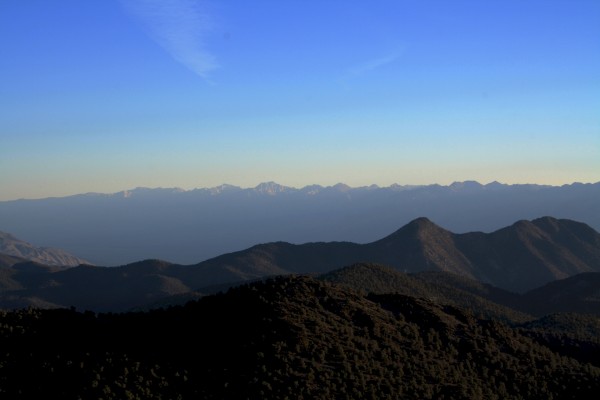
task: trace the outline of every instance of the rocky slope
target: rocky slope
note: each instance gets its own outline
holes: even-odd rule
[[[91,264],[87,261],[77,257],[61,249],[46,247],[37,247],[25,241],[18,239],[12,235],[4,232],[0,232],[0,253],[11,256],[52,266],[77,266],[83,264]]]

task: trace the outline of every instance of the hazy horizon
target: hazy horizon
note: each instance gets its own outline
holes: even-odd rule
[[[465,180],[463,181],[454,181],[447,183],[408,184],[394,183],[387,185],[380,185],[375,183],[364,185],[349,186],[344,182],[337,182],[333,184],[323,184],[315,183],[299,186],[286,185],[279,182],[271,181],[266,181],[250,186],[242,186],[229,183],[223,183],[215,186],[195,187],[161,186],[152,187],[144,186],[139,186],[121,189],[116,191],[104,192],[98,191],[80,192],[76,192],[53,196],[22,198],[4,199],[0,197],[0,202],[8,202],[20,200],[41,200],[93,194],[104,195],[112,195],[139,190],[171,190],[187,192],[198,190],[206,190],[217,189],[228,186],[243,190],[259,189],[261,185],[273,184],[294,190],[300,190],[316,186],[324,188],[332,188],[338,185],[343,185],[347,186],[351,189],[356,189],[369,188],[374,186],[381,189],[392,188],[396,186],[409,189],[433,186],[449,187],[453,185],[470,182],[474,182],[480,185],[485,186],[496,183],[501,185],[512,186],[529,186],[562,187],[580,184],[585,185],[590,185],[599,184],[600,182],[585,182],[577,181],[560,184],[548,184],[528,182],[508,183],[495,180],[487,182],[482,182],[474,180]]]
[[[90,2],[66,0],[60,2],[7,0],[0,2],[0,200],[56,197],[89,192],[113,193],[135,187],[213,187],[225,183],[248,188],[270,180],[293,188],[314,184],[329,186],[341,182],[351,186],[449,184],[456,181],[527,183],[554,185],[600,181],[600,1],[394,1],[260,2],[188,0],[113,0]]]

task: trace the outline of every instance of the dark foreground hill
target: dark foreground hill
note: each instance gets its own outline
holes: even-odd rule
[[[210,296],[184,306],[144,313],[112,314],[79,313],[73,310],[25,310],[0,314],[0,397],[14,399],[46,398],[163,399],[222,398],[233,399],[261,398],[284,399],[370,399],[393,398],[422,399],[495,399],[550,398],[573,399],[590,398],[600,390],[600,370],[597,357],[590,362],[589,354],[598,354],[598,343],[570,340],[567,350],[552,341],[553,335],[543,337],[522,329],[512,329],[498,322],[480,320],[455,307],[444,306],[402,295],[372,295],[367,298],[351,290],[305,277],[285,277],[232,289],[226,294]],[[588,346],[575,352],[578,344]]]

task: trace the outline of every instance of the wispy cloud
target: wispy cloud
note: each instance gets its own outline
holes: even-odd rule
[[[204,79],[208,79],[208,73],[218,67],[215,57],[206,49],[205,39],[211,28],[210,18],[203,6],[203,1],[185,0],[121,0],[128,11],[143,24],[148,35],[171,55],[177,61]]]
[[[342,81],[346,81],[366,74],[381,67],[394,62],[401,56],[402,52],[397,52],[390,54],[377,58],[372,59],[367,61],[360,64],[355,65],[346,70],[344,74],[341,79]]]

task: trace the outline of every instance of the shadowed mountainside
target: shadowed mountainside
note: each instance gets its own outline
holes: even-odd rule
[[[20,304],[25,307],[32,299],[52,304],[102,311],[121,310],[143,306],[173,295],[183,296],[194,291],[202,293],[202,288],[213,285],[233,284],[241,281],[288,274],[320,274],[360,262],[384,264],[402,272],[442,271],[485,282],[502,289],[523,292],[562,278],[584,272],[597,271],[600,267],[600,234],[582,223],[545,217],[531,222],[521,221],[499,231],[488,234],[478,233],[454,234],[441,228],[425,218],[419,218],[379,241],[363,245],[345,242],[294,244],[279,242],[258,245],[242,251],[228,254],[191,266],[183,266],[157,260],[148,260],[113,268],[82,266],[61,270],[52,269],[31,263],[17,264],[2,269],[0,287],[4,288],[0,294],[0,304],[4,307]]]
[[[479,233],[454,234],[436,225],[426,218],[418,218],[385,238],[372,243],[362,245],[342,242],[314,243],[295,245],[281,242],[258,245],[246,250],[224,255],[197,265],[204,280],[212,279],[208,284],[222,283],[226,280],[235,281],[285,273],[322,273],[358,262],[367,262],[387,265],[404,272],[416,272],[430,270],[451,272],[485,282],[504,289],[515,291],[526,291],[554,280],[585,272],[600,271],[600,234],[582,223],[545,217],[531,221],[519,221],[511,226],[489,234]]]

